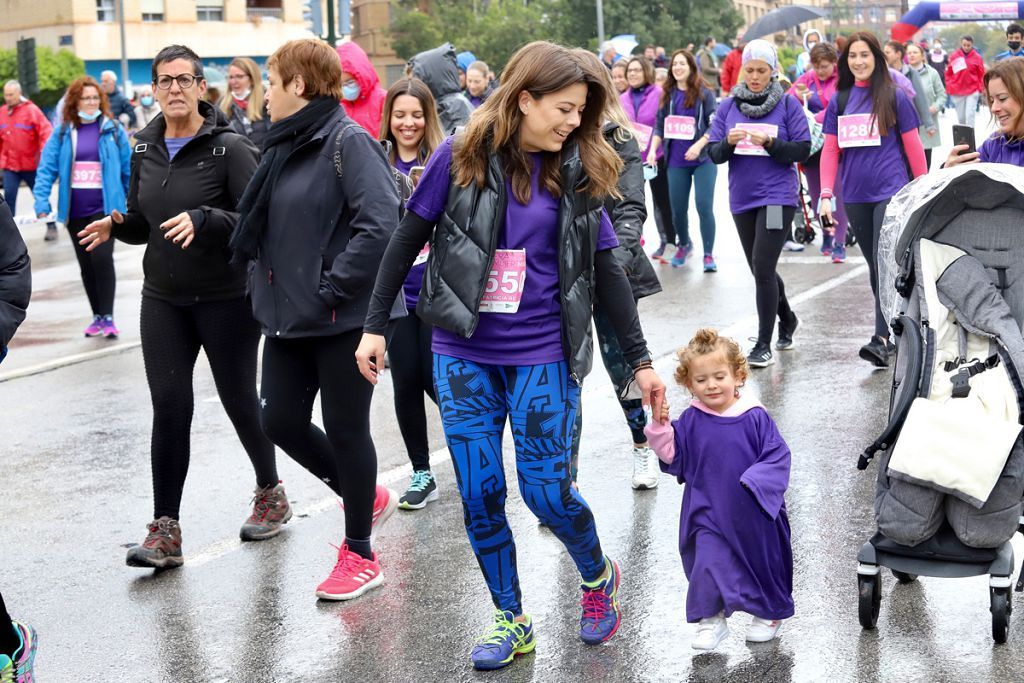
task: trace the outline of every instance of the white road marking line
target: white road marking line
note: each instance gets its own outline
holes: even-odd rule
[[[68,366],[102,358],[141,347],[141,341],[121,343],[98,350],[69,355],[49,361],[6,373],[0,374],[0,383],[29,376],[48,372]]]
[[[822,255],[808,255],[798,256],[782,256],[779,260],[779,264],[794,265],[827,265],[831,263],[831,257],[827,257]],[[862,256],[847,256],[845,263],[849,265],[861,265],[866,264],[866,259]]]
[[[210,544],[195,554],[186,556],[185,567],[197,567],[222,558],[241,547],[242,543],[239,539],[229,539]],[[863,265],[840,274],[789,299],[792,305],[798,305],[838,287],[855,278],[867,273],[867,266]],[[313,518],[337,506],[340,499],[332,495],[303,506],[300,512],[308,518]],[[388,486],[410,475],[411,465],[403,464],[378,474],[377,483]],[[757,317],[755,313],[742,319],[720,331],[725,335],[734,337],[757,325]],[[431,452],[429,461],[432,469],[451,461],[447,446]],[[655,362],[663,376],[670,364],[674,362],[674,350],[657,358]],[[593,393],[603,389],[610,384],[610,380],[590,384],[584,389],[584,393]],[[293,517],[292,524],[298,523],[299,519]]]

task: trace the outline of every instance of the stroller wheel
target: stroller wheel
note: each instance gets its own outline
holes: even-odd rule
[[[1007,638],[1007,629],[1010,610],[1009,606],[1010,594],[1010,589],[991,588],[990,593],[991,605],[990,609],[992,616],[992,632],[993,638],[996,643],[1005,643]]]
[[[859,621],[864,629],[875,629],[880,609],[881,589],[880,575],[868,576],[858,575],[858,582],[859,596],[858,605]]]
[[[897,580],[901,584],[908,584],[913,582],[917,580],[918,576],[914,574],[907,573],[895,570],[892,570],[892,574]]]

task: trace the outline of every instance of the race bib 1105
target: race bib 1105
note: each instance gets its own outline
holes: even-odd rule
[[[652,138],[653,128],[650,126],[634,122],[633,125],[639,147],[642,152],[646,151]]]
[[[526,272],[526,252],[522,249],[518,250],[498,249],[494,258],[479,308],[479,312],[511,314],[518,312],[525,286]]]

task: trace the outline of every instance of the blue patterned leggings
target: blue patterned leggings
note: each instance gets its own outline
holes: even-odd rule
[[[532,512],[563,542],[585,581],[597,580],[606,567],[593,516],[585,501],[571,485],[569,462],[573,428],[581,389],[571,381],[565,361],[533,366],[495,366],[434,354],[434,383],[446,439],[451,453],[462,503],[467,534],[496,607],[519,615],[522,610],[514,540],[505,513],[507,490],[502,454],[502,438],[506,420],[510,420],[515,445],[518,480],[522,497]]]

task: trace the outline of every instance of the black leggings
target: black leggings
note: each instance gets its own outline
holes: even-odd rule
[[[261,421],[267,436],[297,462],[326,484],[344,500],[345,533],[348,538],[355,540],[369,539],[375,491],[377,459],[369,422],[373,386],[359,374],[354,355],[362,335],[361,328],[337,335],[288,339],[266,338],[263,354],[261,396]],[[327,434],[311,422],[313,404],[318,392],[321,396],[322,415]]]
[[[410,311],[409,315],[396,321],[388,353],[394,385],[394,404],[400,430],[414,471],[429,470],[429,447],[425,406],[423,399],[424,394],[436,403],[432,378],[433,356],[431,349],[432,326],[422,322],[414,312]]]
[[[260,429],[256,380],[256,360],[260,334],[247,300],[243,298],[178,306],[145,295],[142,300],[140,329],[144,362],[153,406],[153,425],[151,451],[154,494],[154,518],[168,516],[177,519],[190,459],[190,431],[194,406],[193,371],[200,348],[205,350],[221,402],[255,470],[257,485],[263,487],[278,484],[274,447]]]
[[[13,621],[7,611],[2,594],[0,594],[0,654],[5,654],[12,657],[17,649],[20,645],[20,638],[13,624]]]
[[[672,218],[671,196],[669,190],[667,165],[664,158],[658,162],[658,173],[656,177],[649,181],[651,191],[656,222],[657,227],[662,239],[669,244],[676,244],[677,238]]]
[[[869,269],[869,280],[874,298],[875,320],[875,335],[885,338],[889,336],[888,327],[881,310],[878,289],[877,253],[880,230],[889,199],[881,202],[871,203],[844,203],[851,227],[858,240],[858,245],[867,262]]]
[[[79,244],[77,233],[90,223],[103,217],[103,213],[88,217],[71,219],[66,226],[73,244],[80,269],[82,281],[94,316],[112,316],[115,293],[116,279],[113,255],[114,241],[112,238],[89,253],[84,246]]]
[[[789,322],[794,316],[786,297],[784,283],[776,270],[787,235],[786,227],[791,225],[796,211],[795,207],[783,206],[782,230],[767,230],[767,206],[732,216],[734,220],[745,256],[755,281],[755,298],[759,322],[757,343],[771,344],[776,318]]]

